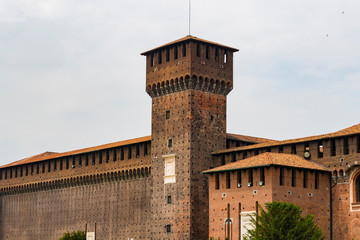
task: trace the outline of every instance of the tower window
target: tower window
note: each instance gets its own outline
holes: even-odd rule
[[[45,173],[45,162],[43,162],[42,165],[42,173]],[[22,176],[22,171],[20,172],[20,176]],[[19,169],[22,170],[21,168]]]
[[[267,148],[266,151],[267,152],[271,152],[271,148]]]
[[[226,172],[226,188],[229,189],[230,189],[231,185],[231,183],[230,172]]]
[[[175,46],[174,49],[174,59],[178,59],[178,46]]]
[[[265,185],[265,179],[264,168],[260,168],[260,180],[259,185]]]
[[[292,169],[292,187],[295,187],[296,185],[296,169]]]
[[[124,160],[124,148],[121,148],[121,156],[120,160]]]
[[[69,158],[66,158],[66,169],[69,169]],[[50,171],[50,162],[48,162],[48,171]]]
[[[331,156],[336,156],[336,144],[335,139],[331,139]]]
[[[20,177],[24,176],[23,175],[23,170],[21,165],[20,167]],[[43,164],[44,164],[44,163],[43,162]]]
[[[308,171],[304,170],[303,183],[303,187],[306,188],[307,188],[307,172]]]
[[[128,147],[128,159],[131,159],[132,157],[132,147],[130,144]]]
[[[228,51],[224,50],[224,63],[227,63],[228,61],[227,56],[227,52]]]
[[[151,67],[154,66],[154,54],[151,54],[150,57],[150,65]]]
[[[200,45],[201,44],[197,43],[196,51],[197,57],[200,57]]]
[[[183,51],[183,57],[187,56],[186,55],[186,44],[183,44],[183,49],[182,47]]]
[[[220,184],[219,173],[215,173],[215,189],[218,190],[220,186]]]
[[[255,150],[255,154],[254,152],[255,155],[259,155],[259,150]]]
[[[92,153],[92,165],[95,165],[95,155],[96,154]]]
[[[169,224],[167,225],[165,225],[166,231],[166,233],[171,233],[171,225]]]
[[[172,139],[168,139],[168,146],[170,149],[173,145]]]
[[[350,154],[349,153],[349,149],[348,138],[346,137],[344,138],[343,139],[343,151],[344,155]]]
[[[241,170],[238,170],[237,173],[237,186],[239,189],[242,185],[242,181]]]
[[[147,143],[144,143],[144,156],[147,156],[148,154],[148,148]]]
[[[117,159],[117,155],[115,147],[113,150],[113,161],[115,162]]]
[[[225,155],[221,155],[221,165],[225,165]]]
[[[284,183],[283,182],[284,178],[283,180],[284,176],[284,168],[280,168],[280,186],[283,186]]]
[[[109,151],[107,148],[106,153],[106,163],[109,163]]]
[[[139,158],[140,154],[139,144],[136,144],[136,158]]]
[[[355,182],[356,186],[356,202],[360,202],[360,175],[358,175]]]
[[[170,110],[167,110],[165,116],[167,120],[170,119]]]
[[[54,162],[54,171],[58,170],[57,169],[57,164],[56,160],[52,161]]]
[[[60,170],[63,170],[63,163],[62,159],[59,160],[60,164],[59,162],[60,168],[59,166]],[[44,169],[43,168],[43,170],[44,170]]]
[[[161,64],[162,62],[162,51],[159,51],[158,54],[158,64]]]
[[[210,46],[206,45],[206,59],[209,59],[209,47]]]
[[[318,189],[319,185],[318,187],[319,183],[319,179],[318,181],[319,176],[318,172],[315,172],[315,189]]]
[[[251,186],[253,186],[253,169],[248,169],[248,184],[249,188]]]
[[[72,168],[75,168],[75,157],[72,157]]]
[[[78,166],[81,167],[82,167],[82,156],[80,155],[77,157],[79,158],[78,161]]]
[[[99,164],[102,164],[102,151],[100,151],[98,152],[99,160]],[[75,165],[74,161],[73,163],[73,167]]]
[[[219,50],[216,46],[215,51],[215,61],[219,61]]]
[[[48,161],[48,172],[52,171],[51,170],[51,163],[52,162]]]
[[[169,49],[168,47],[166,50],[166,62],[169,62],[170,58],[170,54]]]
[[[85,157],[85,166],[88,166],[89,162],[89,154],[86,154]]]
[[[172,203],[172,199],[170,194],[168,197],[167,195],[167,204],[171,204]]]
[[[324,148],[323,147],[323,143],[324,142],[320,141],[318,143],[318,158],[323,158],[323,154]]]

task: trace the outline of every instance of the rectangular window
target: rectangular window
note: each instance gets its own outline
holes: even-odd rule
[[[162,62],[162,51],[159,51],[158,54],[158,64],[161,64]]]
[[[335,139],[331,139],[331,156],[336,156],[336,144]]]
[[[215,173],[215,189],[218,190],[220,186],[220,184],[219,173]]]
[[[25,173],[27,177],[28,175],[28,166],[26,164],[26,166]],[[6,173],[6,172],[5,171],[5,173]]]
[[[75,163],[76,165],[75,160],[75,156],[70,157],[72,158],[72,168],[75,168]]]
[[[130,144],[128,147],[128,159],[131,159],[132,157],[132,147]]]
[[[49,160],[48,162],[48,172],[52,171],[51,170],[51,164]]]
[[[113,152],[113,161],[114,163],[117,159],[116,149],[114,147]]]
[[[360,135],[358,135],[357,138],[357,153],[360,153]]]
[[[148,154],[148,148],[147,143],[144,143],[144,156],[147,156]]]
[[[253,186],[253,169],[248,169],[248,187]]]
[[[42,165],[42,173],[45,173],[45,162],[43,162]],[[22,175],[21,174],[21,176],[22,176]]]
[[[34,173],[34,165],[32,163],[31,168],[31,175],[35,174]]]
[[[178,59],[178,46],[175,46],[174,49],[174,59]]]
[[[307,172],[308,171],[304,170],[303,181],[303,187],[306,188],[307,188]]]
[[[5,174],[4,178],[7,179],[7,169],[5,169]]]
[[[20,177],[24,176],[23,175],[23,170],[21,165],[20,167]]]
[[[236,162],[236,153],[233,153],[232,156],[232,162]]]
[[[167,116],[165,116],[167,120],[170,119],[170,110],[167,110],[165,115]]]
[[[242,181],[241,170],[238,170],[237,173],[237,186],[239,189],[242,185]]]
[[[150,65],[151,67],[154,66],[154,56],[152,53],[150,56]]]
[[[136,144],[136,158],[139,158],[140,154],[139,144]]]
[[[315,172],[315,189],[318,189],[319,185],[318,176],[319,178],[318,173],[319,172]]]
[[[283,153],[283,146],[279,146],[279,153]]]
[[[110,154],[108,148],[106,151],[106,163],[109,163],[110,161],[110,155],[109,157]]]
[[[95,165],[95,153],[92,153],[92,165]]]
[[[243,153],[243,159],[247,158],[247,152],[245,150]]]
[[[265,185],[265,179],[264,168],[260,168],[260,179],[259,184],[260,186]]]
[[[279,178],[280,182],[280,186],[283,186],[284,182],[284,168],[280,168],[280,180]]]
[[[200,45],[198,42],[196,49],[197,58],[198,57],[200,57]]]
[[[231,183],[230,172],[226,172],[226,188],[229,189],[230,189],[231,185]]]
[[[9,173],[10,176],[10,180],[12,177],[12,171],[13,173],[12,168],[9,169],[10,175]]]
[[[216,46],[215,51],[215,61],[219,61],[219,50]]]
[[[224,50],[224,63],[227,63],[228,62],[227,55],[227,50]]]
[[[102,151],[100,151],[98,152],[99,164],[102,164],[102,159],[103,161],[102,156]],[[74,165],[74,164],[73,163],[73,165]]]
[[[40,172],[40,167],[38,162],[36,165],[36,174],[39,174]]]
[[[225,165],[225,155],[221,155],[221,165]]]
[[[209,47],[207,44],[206,49],[206,59],[209,59]]]
[[[86,154],[85,157],[85,166],[88,166],[89,160],[89,154]]]
[[[171,225],[169,224],[165,226],[166,229],[166,233],[171,233]]]
[[[2,180],[2,170],[0,170],[0,180]]]
[[[167,196],[167,204],[171,204],[172,202],[171,196],[169,196],[171,195]]]
[[[60,170],[63,170],[63,163],[62,159],[58,160],[60,161],[59,165],[60,163]]]
[[[291,145],[291,153],[293,154],[297,154],[296,144],[292,144],[294,145]]]
[[[166,62],[169,62],[170,56],[169,50],[167,47],[166,52]]]
[[[121,148],[121,156],[120,160],[124,160],[124,148]]]
[[[292,187],[295,187],[296,185],[296,169],[292,169]]]
[[[79,165],[77,166],[82,167],[82,155],[79,155],[78,158],[78,163]]]
[[[324,142],[320,141],[318,143],[318,158],[323,158],[323,154],[324,150],[323,143]]]
[[[69,163],[70,159],[68,158],[66,158],[66,169],[69,169]],[[50,164],[50,163],[49,162],[49,164]]]
[[[182,47],[183,51],[183,57],[186,57],[186,44],[183,44],[183,49]]]
[[[349,138],[345,137],[343,139],[343,154],[345,155],[349,154],[349,148],[348,139]]]
[[[14,171],[15,169],[15,178],[17,178],[18,174],[18,167],[15,167]]]
[[[54,166],[53,164],[54,168],[54,171],[58,170],[57,169],[57,161],[55,159],[53,162]]]
[[[173,146],[172,141],[172,139],[168,139],[168,147],[171,148]]]

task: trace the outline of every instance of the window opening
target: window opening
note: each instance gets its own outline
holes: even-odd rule
[[[54,165],[54,171],[58,170],[57,169],[57,164],[56,160],[53,161]]]
[[[265,179],[264,168],[260,168],[260,178],[259,185],[265,185]]]
[[[170,110],[167,110],[165,115],[167,116],[165,116],[167,120],[170,119]]]
[[[219,173],[215,173],[215,189],[218,190],[220,185]]]
[[[295,187],[296,185],[296,169],[292,169],[292,187]]]
[[[58,160],[60,161],[59,166],[60,164],[60,170],[64,169],[63,168],[63,163],[62,159]]]
[[[360,202],[360,176],[359,174],[356,180],[356,202]]]
[[[243,153],[243,157],[244,159],[247,158],[247,151],[244,151]]]
[[[186,57],[186,44],[183,44],[183,49],[182,47],[183,51],[183,57]]]
[[[151,67],[154,66],[154,54],[151,54],[150,57],[150,65]]]
[[[280,186],[283,186],[284,170],[284,168],[280,168]]]
[[[171,225],[169,224],[164,226],[166,227],[166,233],[171,233]]]
[[[78,161],[79,167],[82,167],[82,156],[80,155],[77,157],[79,158]]]
[[[66,158],[66,169],[69,169],[69,158]],[[48,164],[50,165],[50,161]]]
[[[283,153],[283,146],[279,146],[279,153]]]
[[[121,148],[121,159],[119,160],[124,160],[124,148]]]
[[[267,148],[266,151],[267,152],[271,152],[271,148]]]
[[[36,167],[36,174],[39,174],[40,170],[39,168],[40,168],[39,164],[37,162]]]
[[[221,155],[221,165],[225,165],[225,155]]]
[[[21,165],[20,167],[20,177],[24,176],[23,175],[23,170]],[[44,163],[43,162],[43,164],[44,164]]]
[[[9,171],[10,174],[9,175],[11,180],[12,176],[12,171],[13,173],[12,168],[10,168]]]
[[[167,48],[166,51],[166,62],[169,62],[170,58],[169,48]]]
[[[248,169],[248,184],[249,188],[251,186],[253,186],[253,169]]]
[[[167,204],[171,204],[172,202],[171,196],[167,196]]]
[[[139,144],[136,144],[136,158],[139,158],[140,154]]]
[[[227,219],[225,221],[225,239],[232,239],[232,221],[230,215],[230,204],[228,204],[227,207]]]
[[[216,46],[215,51],[215,61],[219,61],[219,50]]]
[[[197,55],[197,57],[200,57],[200,45],[201,44],[197,43],[196,51]]]
[[[5,170],[5,174],[4,178],[7,179],[7,169]]]
[[[227,50],[224,50],[224,63],[227,63],[228,59],[227,58]]]
[[[18,174],[18,167],[15,167],[14,171],[15,169],[15,178],[17,178]]]
[[[95,154],[93,152],[92,157],[92,165],[95,165]]]
[[[336,156],[336,144],[335,139],[331,139],[331,156]]]
[[[132,157],[132,147],[130,144],[128,147],[128,159],[131,159]]]
[[[229,189],[230,189],[231,185],[231,183],[230,172],[226,172],[226,188]]]
[[[236,154],[234,152],[232,155],[232,162],[236,162]]]
[[[297,154],[296,148],[296,144],[293,144],[291,147],[291,153],[293,154]]]
[[[230,148],[230,141],[228,140],[226,140],[226,148]]]
[[[174,49],[174,59],[178,59],[178,46],[175,46]]]
[[[109,163],[109,151],[107,148],[106,153],[106,163]]]
[[[31,168],[31,175],[35,174],[34,173],[34,167],[32,163]]]
[[[76,165],[75,161],[75,157],[73,155],[72,160],[72,168],[75,168],[75,163]]]
[[[115,147],[113,150],[113,161],[114,163],[117,159],[117,155]]]
[[[48,172],[52,171],[51,170],[51,163],[52,162],[48,161]]]
[[[304,170],[303,183],[303,187],[306,188],[307,188],[307,175],[308,175],[306,170]]]
[[[162,62],[162,51],[159,51],[158,54],[158,64],[161,64]]]
[[[144,156],[147,156],[148,154],[148,148],[147,143],[144,143]]]
[[[242,181],[241,170],[238,170],[237,173],[237,186],[239,189],[242,185]]]
[[[28,166],[26,166],[25,173],[27,177],[28,175]],[[6,172],[5,173],[6,175]]]
[[[319,185],[318,187],[319,183],[318,179],[319,175],[318,177],[318,172],[315,172],[315,189],[318,189]]]
[[[0,180],[2,180],[2,170],[0,170]]]
[[[209,59],[209,47],[210,46],[206,45],[206,59]]]
[[[259,150],[255,150],[255,155],[259,155]]]
[[[349,153],[349,148],[348,139],[346,136],[343,140],[343,148],[344,152],[343,150],[344,155],[350,154]]]
[[[172,139],[170,139],[172,138],[168,139],[168,147],[171,148],[172,146]]]
[[[102,151],[98,151],[99,163],[100,164],[102,164],[102,159],[103,161],[102,156]]]
[[[85,166],[88,166],[89,158],[88,154],[86,154],[85,157]]]
[[[323,143],[324,142],[320,141],[318,143],[318,158],[323,158],[323,151],[324,153]]]

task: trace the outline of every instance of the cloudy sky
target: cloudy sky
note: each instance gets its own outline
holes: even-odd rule
[[[145,92],[145,58],[139,53],[188,35],[188,0],[75,0],[0,0],[0,165],[47,151],[60,152],[143,136],[150,135],[151,99]],[[239,49],[234,61],[234,89],[228,97],[227,132],[277,139],[294,138],[336,131],[360,122],[360,16],[360,0],[304,0],[300,1],[278,0],[192,0],[192,20],[191,35],[228,45]]]

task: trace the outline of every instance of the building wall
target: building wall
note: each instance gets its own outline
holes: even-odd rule
[[[37,239],[52,240],[60,238],[62,234],[68,231],[85,230],[85,223],[89,232],[95,231],[96,222],[96,239],[125,239],[129,238],[140,239],[148,239],[150,227],[150,213],[151,177],[148,173],[143,175],[123,176],[100,175],[81,180],[75,178],[69,181],[63,181],[52,184],[45,185],[40,184],[27,189],[4,193],[0,197],[0,233],[1,239],[16,240],[33,240]]]

